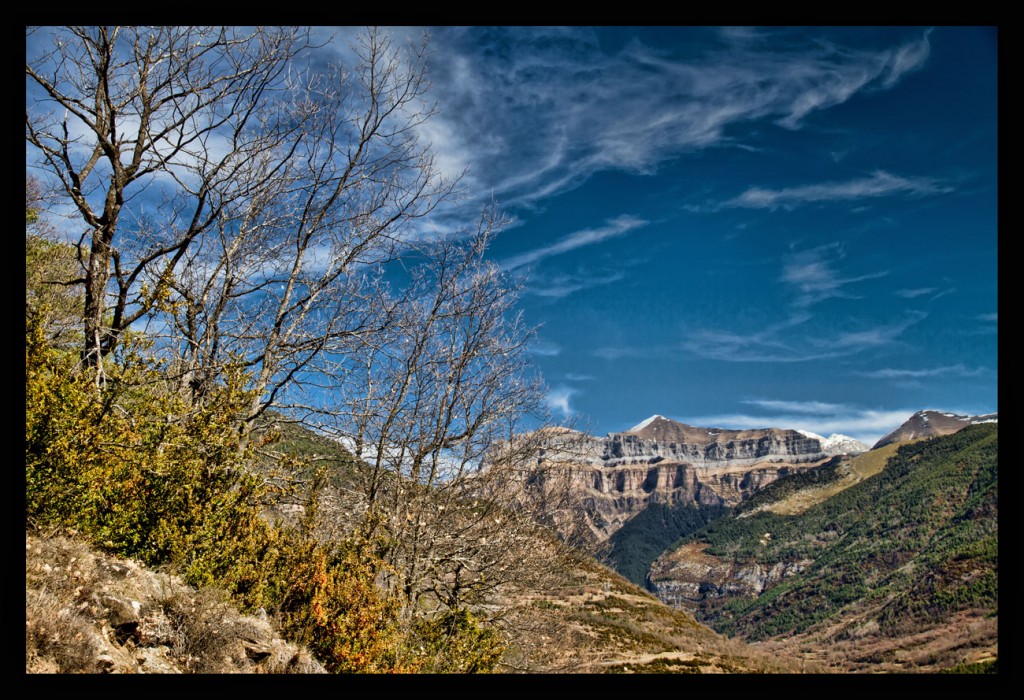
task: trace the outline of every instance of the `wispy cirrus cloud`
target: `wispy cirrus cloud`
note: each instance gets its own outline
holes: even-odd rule
[[[812,318],[808,313],[796,313],[783,321],[752,332],[745,333],[716,329],[699,329],[688,333],[686,338],[681,344],[681,348],[703,358],[740,362],[789,362],[811,359],[783,335],[790,329],[805,323]]]
[[[906,75],[924,66],[931,51],[927,33],[908,33],[905,39],[881,49],[857,49],[776,29],[684,29],[679,36],[697,39],[686,45],[706,47],[701,51],[671,54],[635,39],[614,50],[591,29],[575,27],[501,27],[497,28],[435,28],[432,81],[442,109],[436,119],[444,124],[430,133],[447,171],[468,167],[474,184],[507,205],[527,205],[573,188],[599,172],[611,170],[650,174],[663,162],[686,152],[724,145],[750,147],[738,126],[767,122],[798,130],[813,113],[844,103],[862,91],[891,89]]]
[[[883,368],[871,371],[857,372],[858,375],[871,378],[886,379],[918,379],[945,376],[973,377],[983,374],[986,370],[982,367],[971,369],[959,362],[958,364],[924,369],[913,369]]]
[[[528,346],[528,352],[535,355],[547,357],[552,357],[561,355],[562,347],[551,341],[542,339],[537,339]]]
[[[905,177],[878,170],[867,177],[775,189],[760,187],[751,187],[733,199],[711,205],[709,209],[741,208],[778,210],[790,210],[810,204],[856,201],[869,198],[903,195],[908,196],[923,196],[950,192],[953,188],[933,178],[919,177]]]
[[[549,257],[562,254],[582,247],[596,244],[612,238],[620,237],[638,228],[645,226],[650,223],[648,220],[629,215],[622,215],[608,221],[600,227],[577,231],[563,238],[556,243],[519,254],[503,261],[500,265],[505,270],[512,270],[523,266],[532,264]]]
[[[833,414],[847,408],[842,404],[829,403],[816,401],[794,401],[757,399],[759,400],[745,400],[741,403],[757,406],[770,411],[787,413],[818,414]]]
[[[903,298],[914,298],[926,295],[931,294],[937,291],[937,288],[931,287],[926,288],[906,289],[897,290],[892,293]]]
[[[892,323],[880,325],[857,331],[844,332],[830,337],[812,339],[813,344],[820,347],[836,348],[840,354],[847,354],[843,351],[859,352],[871,348],[891,344],[909,328],[927,317],[927,312],[919,311],[912,311],[905,314],[903,318]]]
[[[628,276],[622,271],[615,271],[600,275],[567,273],[541,278],[531,276],[525,291],[530,294],[553,299],[560,299],[579,291],[616,282],[624,279]]]
[[[684,422],[696,425],[734,429],[748,429],[774,427],[809,431],[826,437],[834,432],[847,435],[864,443],[870,447],[883,436],[901,424],[918,409],[886,410],[876,410],[848,404],[813,401],[767,400],[750,400],[742,402],[764,410],[755,412],[740,412],[684,418]]]
[[[976,315],[974,319],[982,323],[980,326],[976,327],[970,332],[977,335],[990,335],[998,332],[998,312]]]
[[[876,325],[854,331],[814,335],[807,331],[793,333],[790,329],[805,323],[812,317],[808,314],[797,314],[782,322],[751,333],[740,333],[709,329],[693,331],[681,345],[683,349],[703,358],[734,362],[789,363],[843,357],[894,344],[907,329],[927,317],[927,312],[913,311],[890,323]]]
[[[592,353],[594,356],[611,361],[626,358],[635,358],[648,357],[659,352],[659,349],[648,346],[634,346],[620,345],[618,346],[606,346],[595,349]]]
[[[885,276],[889,274],[888,270],[867,273],[850,277],[841,275],[835,266],[836,261],[846,256],[838,242],[812,249],[793,253],[786,257],[780,280],[794,286],[800,292],[794,304],[799,307],[807,307],[830,298],[860,298],[844,288],[855,283]]]

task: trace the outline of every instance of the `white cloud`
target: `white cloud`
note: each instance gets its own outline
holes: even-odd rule
[[[579,291],[620,281],[626,278],[626,273],[619,271],[615,271],[602,274],[559,274],[549,277],[541,277],[531,276],[525,292],[542,297],[560,299]]]
[[[691,333],[681,345],[683,349],[701,357],[732,362],[767,362],[792,363],[848,356],[895,343],[906,329],[927,317],[927,312],[909,312],[900,320],[859,330],[821,336],[788,332],[788,329],[804,323],[812,317],[806,314],[796,314],[783,322],[752,333],[745,334],[711,329],[702,329]]]
[[[574,409],[571,407],[570,402],[571,397],[581,392],[576,388],[560,385],[550,388],[545,399],[546,406],[553,412],[557,412],[561,414],[563,418],[567,418],[574,413]]]
[[[621,236],[637,228],[647,225],[650,221],[629,215],[622,215],[608,221],[604,226],[592,229],[586,229],[572,233],[554,244],[523,253],[508,259],[501,263],[501,267],[507,271],[526,265],[532,264],[540,260],[586,246],[593,245],[609,239]]]
[[[985,368],[968,369],[964,364],[960,364],[924,369],[908,369],[886,368],[856,373],[870,378],[889,379],[916,379],[940,376],[951,376],[970,377],[977,376],[985,372]]]
[[[646,345],[641,347],[627,346],[608,346],[595,349],[592,353],[594,356],[611,361],[624,358],[636,358],[647,357],[665,352],[663,348],[656,348]]]
[[[528,350],[532,354],[541,356],[550,357],[558,356],[561,352],[562,348],[558,345],[550,341],[541,339],[535,341],[529,345]]]
[[[782,209],[791,210],[803,205],[826,202],[854,201],[867,198],[900,195],[920,196],[950,192],[953,188],[931,178],[898,176],[878,169],[868,177],[845,181],[819,183],[776,189],[752,187],[733,199],[712,206],[711,209],[736,208],[766,209],[771,210]]]
[[[760,414],[739,413],[711,415],[684,419],[689,424],[702,426],[735,429],[746,429],[775,427],[809,431],[825,436],[835,433],[847,435],[871,446],[883,436],[900,425],[919,409],[905,410],[873,410],[850,405],[811,401],[803,402],[763,400],[743,402],[761,406],[769,410]]]
[[[835,413],[846,408],[844,405],[814,401],[753,400],[746,400],[741,403],[759,406],[762,408],[774,411],[816,414],[829,413]]]
[[[938,290],[936,289],[938,288],[931,287],[927,288],[907,289],[896,290],[894,294],[903,298],[915,298],[921,296],[930,294]]]
[[[789,255],[785,261],[781,280],[794,286],[801,292],[794,304],[799,307],[805,307],[833,297],[850,298],[859,297],[843,289],[848,285],[889,275],[887,270],[868,273],[851,277],[842,277],[834,267],[835,259],[844,257],[841,245],[834,243]]]
[[[985,322],[998,322],[998,312],[983,314],[976,317],[977,320]]]
[[[880,50],[862,50],[828,43],[815,36],[802,41],[786,30],[733,28],[722,30],[686,29],[701,38],[711,32],[719,37],[704,53],[682,59],[634,40],[610,54],[594,31],[586,28],[509,27],[505,28],[442,28],[435,30],[432,78],[445,126],[436,132],[446,162],[468,164],[478,182],[503,204],[529,204],[575,187],[599,171],[615,170],[646,174],[682,153],[718,146],[757,147],[744,142],[740,125],[769,121],[797,130],[814,113],[846,102],[862,91],[893,88],[904,75],[923,66],[931,52],[926,34]]]

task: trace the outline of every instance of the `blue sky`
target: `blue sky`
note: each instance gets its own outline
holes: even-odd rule
[[[738,428],[775,426],[848,434],[871,444],[917,410],[930,408],[973,414],[997,411],[997,30],[961,27],[779,28],[445,28],[432,29],[432,80],[440,114],[424,130],[449,173],[465,169],[465,199],[435,223],[451,225],[492,197],[513,221],[492,247],[493,261],[526,282],[521,307],[528,321],[542,326],[532,353],[550,388],[548,402],[554,413],[598,434],[626,429],[654,412],[695,425]]]
[[[510,221],[491,249],[491,259],[524,285],[519,308],[540,331],[530,353],[549,386],[547,401],[554,417],[598,434],[627,429],[654,413],[708,428],[786,427],[847,434],[871,444],[916,411],[928,408],[971,414],[995,412],[998,398],[997,307],[997,29],[949,27],[676,27],[467,27],[431,28],[431,81],[438,114],[419,129],[446,174],[462,175],[462,195],[425,224],[441,232],[473,226],[482,206],[495,201]],[[351,60],[344,48],[356,29],[317,28],[324,47],[317,59]],[[395,39],[418,41],[420,28],[394,28]]]

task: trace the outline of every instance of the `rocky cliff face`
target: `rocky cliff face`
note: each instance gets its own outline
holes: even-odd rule
[[[706,545],[692,542],[664,555],[655,562],[648,576],[648,587],[661,601],[694,615],[702,607],[713,606],[716,599],[728,600],[740,596],[755,597],[784,578],[802,572],[813,561],[780,562],[765,566],[755,561],[740,563],[730,560],[724,560],[705,553]]]
[[[601,543],[650,503],[681,504],[734,505],[787,473],[820,465],[831,456],[823,449],[822,438],[786,429],[731,430],[694,427],[656,415],[629,431],[610,434],[604,438],[578,434],[553,433],[538,458],[571,468],[575,498],[582,505],[593,540]]]

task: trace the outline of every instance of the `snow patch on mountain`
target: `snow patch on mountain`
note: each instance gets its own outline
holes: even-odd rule
[[[656,414],[646,419],[637,425],[631,428],[628,432],[636,432],[641,430],[649,425],[657,419],[668,420],[663,416]]]
[[[830,455],[841,454],[858,454],[869,450],[868,446],[853,438],[842,434],[833,433],[827,439],[823,439],[822,444],[823,451]]]
[[[797,429],[798,432],[806,437],[817,440],[820,443],[822,451],[829,455],[846,454],[856,454],[868,451],[869,448],[864,444],[851,437],[845,435],[834,433],[827,438],[810,431]]]

